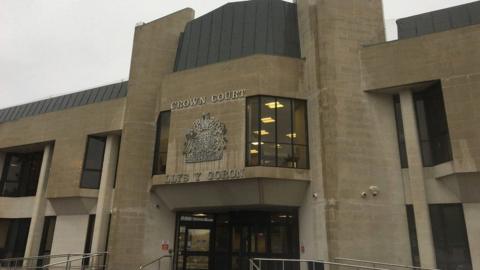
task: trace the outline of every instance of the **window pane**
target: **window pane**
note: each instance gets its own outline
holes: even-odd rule
[[[262,106],[261,113],[261,129],[260,131],[261,141],[266,142],[275,142],[275,121],[276,123],[275,109],[281,106],[276,102],[275,98],[267,97],[261,97],[261,102]]]
[[[25,189],[24,194],[20,194],[20,196],[34,196],[36,193],[41,167],[43,156],[43,152],[36,152],[38,153],[34,153],[28,154],[27,159],[28,157],[28,163],[27,161],[28,167],[24,169],[26,169],[25,176],[26,179],[24,181]]]
[[[279,98],[277,101],[277,132],[278,136],[277,139],[277,143],[287,143],[292,144],[292,116],[291,99],[283,99]]]
[[[188,256],[187,258],[186,265],[186,269],[189,270],[208,270],[209,262],[209,257],[207,256]]]
[[[235,226],[236,227],[232,227],[232,252],[238,252],[240,251],[241,239],[241,230],[240,228]]]
[[[1,192],[1,196],[35,196],[43,155],[42,152],[33,152],[31,153],[8,153],[7,156],[5,166],[6,173],[4,178],[2,179],[3,185]]]
[[[257,227],[252,228],[252,232],[250,236],[251,237],[250,241],[251,249],[250,247],[250,252],[259,253],[266,253],[266,236],[267,234],[266,227],[262,226],[262,227],[259,226]]]
[[[290,144],[277,144],[278,163],[277,167],[293,167],[293,160],[294,160],[292,156],[292,145]]]
[[[170,127],[170,111],[165,111],[167,112],[162,112],[160,115],[160,152],[162,152],[166,153],[168,148],[169,131]]]
[[[3,250],[1,255],[5,258],[6,257],[23,257],[24,255],[29,229],[30,223],[30,219],[10,219],[10,225],[8,229],[8,242],[6,248]]]
[[[103,158],[105,146],[105,140],[104,138],[94,137],[90,137],[92,136],[88,137],[88,144],[84,168],[86,169],[90,169],[101,170],[102,168]]]
[[[189,229],[188,231],[187,246],[187,251],[207,252],[209,251],[210,231],[209,229]]]
[[[100,185],[101,173],[101,171],[96,171],[84,170],[82,176],[80,188],[87,188],[98,189]]]
[[[274,143],[264,143],[263,145],[262,143],[261,156],[261,161],[262,165],[267,166],[276,166],[276,162],[275,158],[276,152],[276,148]]]
[[[309,167],[308,154],[308,150],[306,146],[294,145],[294,159],[293,157],[294,163],[294,167],[297,168],[302,169],[306,169]]]
[[[406,206],[408,225],[411,250],[412,261],[414,266],[420,266],[420,258],[419,253],[417,236],[415,219],[413,206],[412,205],[408,205]]]
[[[288,251],[287,247],[288,245],[287,230],[286,226],[274,226],[272,227],[271,236],[271,247],[272,253],[277,253],[275,254],[283,253],[287,253]]]
[[[404,130],[403,124],[403,120],[399,95],[394,95],[393,99],[394,103],[394,107],[395,117],[396,123],[397,137],[399,148],[399,152],[401,168],[408,168],[408,161],[406,149]]]
[[[215,247],[215,251],[218,252],[228,252],[229,248],[229,227],[224,225],[218,225],[216,228],[215,243],[216,241]]]
[[[428,147],[422,147],[422,155],[424,163],[424,166],[431,166],[452,160],[451,146],[450,141],[446,114],[442,92],[442,88],[440,83],[436,83],[425,90],[414,93],[416,118],[417,118],[418,130],[421,143]]]
[[[11,182],[15,181],[19,181],[20,177],[21,177],[22,161],[19,156],[11,155],[10,161],[7,168],[6,169],[8,170],[7,175],[7,181]]]
[[[3,196],[17,196],[17,195],[19,192],[19,183],[17,182],[6,182],[4,185],[2,193]]]
[[[452,269],[465,269],[472,270],[468,239],[462,205],[460,204],[442,204],[440,205],[430,205],[430,212],[433,236],[437,261],[437,265],[439,268],[448,270]]]
[[[8,234],[8,229],[10,225],[10,221],[5,219],[0,219],[0,250],[5,248],[7,244]]]
[[[258,142],[259,134],[258,136],[259,130],[259,98],[257,97],[247,98],[247,142]]]
[[[247,165],[250,166],[255,166],[259,165],[258,159],[259,157],[259,147],[258,142],[251,142],[248,144],[247,153]]]
[[[293,100],[294,106],[293,118],[294,130],[293,129],[294,144],[301,144],[305,145],[308,144],[307,140],[307,136],[306,113],[306,103],[305,101],[297,100]]]
[[[157,125],[157,136],[155,146],[154,160],[153,169],[153,175],[165,174],[166,172],[167,157],[169,137],[170,123],[170,111],[164,111],[166,112],[161,112],[158,118]]]

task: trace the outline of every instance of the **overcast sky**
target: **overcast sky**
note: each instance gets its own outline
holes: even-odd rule
[[[197,17],[230,1],[222,0],[0,0],[0,108],[16,105],[128,79],[134,27],[137,22],[148,22],[183,8],[190,7],[196,11]],[[394,19],[475,1],[471,0],[384,0],[384,13],[387,23],[388,37],[393,40],[396,35]]]

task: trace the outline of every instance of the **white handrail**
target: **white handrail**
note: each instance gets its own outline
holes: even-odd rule
[[[296,262],[303,263],[301,262],[312,263],[317,263],[326,265],[339,266],[350,268],[360,269],[371,270],[389,270],[391,269],[374,267],[356,265],[339,263],[332,262],[320,260],[297,259],[287,259],[265,258],[253,258],[249,260],[251,264],[251,270],[252,268],[252,264],[257,270],[261,270],[261,266],[260,265],[256,265],[254,261],[256,260],[260,262],[265,261],[274,261],[283,262],[282,265],[282,270],[285,270],[285,266],[284,262]]]
[[[358,262],[363,263],[367,263],[375,265],[391,266],[401,268],[409,269],[426,270],[439,270],[441,269],[433,268],[426,268],[414,266],[401,265],[399,264],[385,263],[381,262],[364,260],[354,259],[338,257],[334,260],[343,261]]]
[[[151,261],[138,267],[138,269],[136,270],[141,270],[150,265],[155,264],[153,263],[159,262],[159,265],[158,269],[160,269],[160,263],[162,259],[167,258],[172,258],[172,255],[164,255]]]
[[[98,253],[84,254],[82,255],[87,255],[79,258],[72,259],[68,259],[65,261],[58,262],[42,266],[40,269],[48,269],[49,267],[66,264],[66,269],[70,269],[71,267],[71,263],[73,262],[82,260],[92,258],[103,256],[107,254],[106,252],[100,252]],[[106,265],[100,265],[103,267]]]

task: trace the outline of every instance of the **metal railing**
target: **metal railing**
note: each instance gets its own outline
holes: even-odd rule
[[[164,255],[149,262],[138,267],[137,270],[142,270],[156,263],[158,263],[158,266],[157,270],[160,270],[161,266],[162,259],[163,260],[169,258],[171,266],[172,266],[172,261],[171,263],[172,255]]]
[[[334,261],[341,261],[346,262],[359,263],[368,264],[374,267],[378,266],[395,267],[392,269],[401,269],[420,270],[439,270],[441,269],[433,268],[428,268],[413,266],[402,265],[398,264],[386,263],[376,261],[372,261],[355,259],[338,257],[334,259],[336,260]]]
[[[328,270],[326,269],[333,270],[392,270],[387,268],[386,268],[357,265],[319,260],[295,259],[286,259],[264,258],[253,258],[249,260],[250,262],[250,270]]]
[[[90,270],[102,270],[107,269],[107,263],[108,257],[106,252],[99,253],[77,254],[61,254],[27,257],[14,258],[0,259],[0,269],[12,270],[29,269],[62,269],[69,270],[73,269]]]

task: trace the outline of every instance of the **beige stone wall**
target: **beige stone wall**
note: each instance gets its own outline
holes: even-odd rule
[[[306,1],[299,1],[299,17],[302,46],[302,54],[306,59],[303,85],[310,98],[309,123],[312,141],[310,149],[312,164],[312,182],[311,189],[301,210],[301,244],[305,245],[305,254],[301,255],[307,258],[332,259],[338,256],[406,264],[411,264],[401,173],[396,140],[392,102],[391,97],[380,95],[368,95],[361,91],[362,68],[359,56],[363,45],[384,41],[383,20],[381,1],[360,1],[356,0],[340,1]],[[360,198],[360,193],[367,190],[373,184],[380,188],[380,195],[374,198],[370,195],[365,199]],[[320,194],[317,200],[313,199],[312,193]]]
[[[117,99],[115,100],[78,107],[66,110],[38,115],[0,124],[0,149],[23,145],[53,141],[55,146],[48,180],[47,193],[47,198],[54,198],[80,196],[85,196],[79,187],[81,174],[88,135],[118,131],[122,129],[123,114],[125,102],[125,99]]]
[[[459,172],[467,172],[478,171],[480,167],[480,126],[478,105],[480,101],[480,50],[471,45],[480,43],[480,26],[476,25],[399,41],[390,42],[367,47],[362,50],[361,56],[363,69],[362,74],[362,90],[384,89],[390,87],[432,80],[441,80],[454,159],[454,171]]]
[[[358,91],[379,92],[387,92],[409,91],[409,85],[427,81],[441,80],[453,153],[453,161],[438,165],[431,168],[423,168],[422,175],[425,188],[425,203],[431,204],[446,203],[464,203],[464,208],[471,254],[475,270],[479,262],[478,247],[471,241],[477,237],[477,226],[476,222],[477,208],[476,204],[479,200],[480,188],[474,182],[479,180],[480,150],[480,132],[478,108],[480,101],[480,50],[471,44],[477,44],[480,40],[480,26],[476,25],[423,36],[365,47],[361,52],[362,69],[362,88]],[[404,178],[406,186],[412,185],[407,173],[413,169],[410,163],[410,168],[405,170]],[[416,200],[415,195],[407,191],[406,196],[408,204]],[[420,160],[418,166],[422,171],[422,165]],[[421,247],[427,243],[419,241]],[[416,126],[415,121],[408,124]],[[424,257],[422,262],[429,260]],[[417,232],[419,223],[417,219]]]
[[[109,245],[108,249],[111,254],[109,264],[112,269],[135,269],[148,260],[161,255],[161,251],[152,247],[160,247],[161,240],[167,237],[171,238],[172,227],[174,227],[174,220],[171,215],[161,215],[153,203],[148,189],[151,179],[155,136],[156,108],[156,98],[161,89],[162,82],[165,76],[173,71],[174,63],[179,36],[188,21],[193,18],[193,10],[185,9],[136,28],[132,56],[131,68],[124,122],[117,174],[117,181],[113,206]],[[161,221],[169,226],[159,227],[155,221]]]
[[[245,167],[245,110],[246,110],[245,97],[265,94],[267,95],[306,99],[306,97],[299,92],[299,77],[302,71],[302,60],[285,57],[257,55],[180,72],[177,72],[166,77],[162,86],[161,96],[158,97],[159,109],[157,111],[169,110],[172,102],[194,97],[206,97],[207,103],[201,106],[175,110],[171,113],[171,126],[170,126],[169,149],[168,149],[167,174],[180,174],[180,173],[208,172],[214,170],[243,169]],[[210,115],[225,124],[227,130],[226,137],[228,142],[222,160],[198,163],[184,163],[183,149],[184,150],[185,136],[195,120],[200,119],[204,113],[210,113]],[[228,91],[244,89],[245,97],[218,103],[212,103],[209,100],[212,95],[217,95]]]

